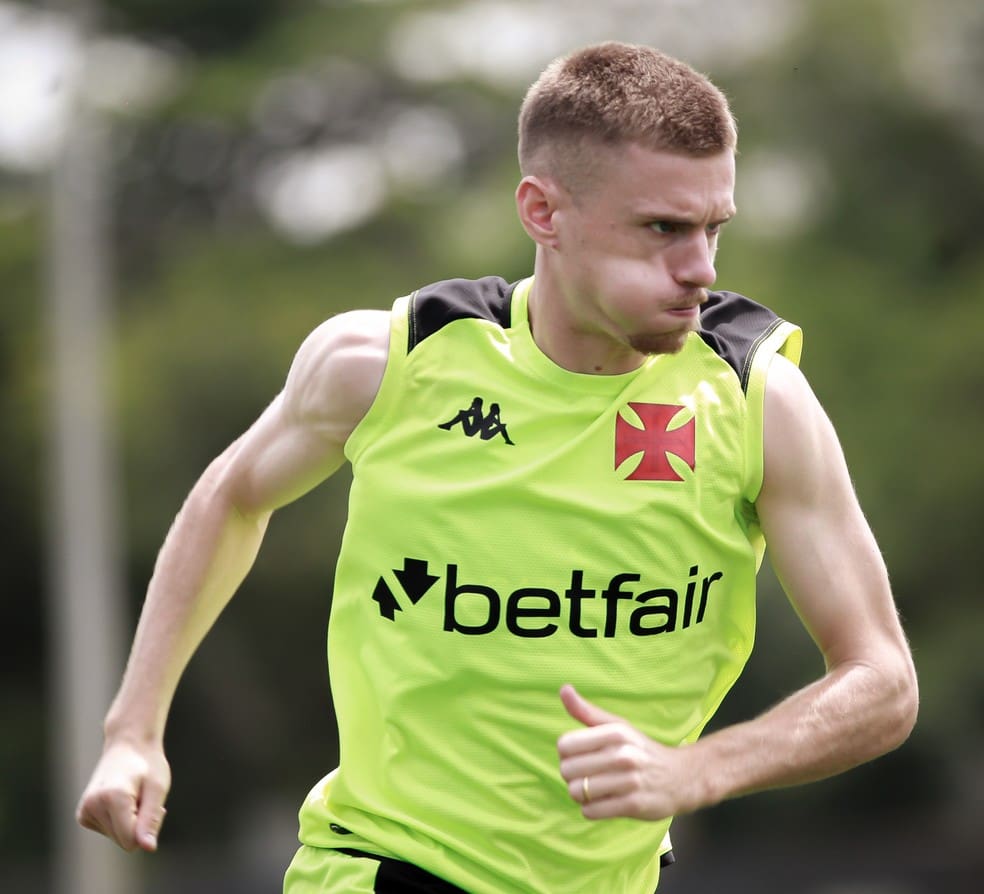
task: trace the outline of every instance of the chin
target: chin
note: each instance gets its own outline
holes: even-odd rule
[[[638,353],[651,356],[655,355],[679,353],[685,345],[691,330],[668,333],[653,334],[647,333],[629,337],[629,345]]]

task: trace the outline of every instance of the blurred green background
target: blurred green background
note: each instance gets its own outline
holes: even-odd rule
[[[280,388],[294,351],[307,332],[329,315],[353,307],[385,307],[420,284],[454,276],[525,276],[533,253],[513,214],[515,115],[525,87],[549,58],[585,43],[612,38],[655,44],[709,73],[731,98],[741,127],[737,217],[721,243],[718,284],[765,302],[806,330],[804,368],[839,430],[861,499],[886,556],[920,676],[923,702],[918,727],[902,750],[836,779],[793,790],[752,796],[680,820],[675,827],[679,864],[665,874],[660,892],[805,892],[815,894],[970,894],[984,885],[984,605],[975,555],[982,537],[984,373],[976,326],[984,326],[984,5],[977,0],[615,0],[608,2],[416,2],[393,0],[107,0],[86,9],[0,2],[0,573],[4,591],[0,646],[0,891],[23,894],[54,890],[53,853],[63,810],[50,768],[63,737],[52,698],[51,500],[52,389],[50,172],[79,135],[65,121],[65,95],[76,89],[105,129],[108,283],[107,384],[122,536],[126,638],[130,636],[159,544],[189,487],[210,459],[249,424]],[[345,514],[346,471],[275,517],[256,568],[189,668],[174,705],[166,741],[175,778],[160,855],[131,857],[133,891],[271,892],[293,851],[295,812],[307,789],[337,758],[323,647],[334,561]],[[717,722],[747,717],[823,671],[820,659],[767,570],[762,573],[758,649]]]

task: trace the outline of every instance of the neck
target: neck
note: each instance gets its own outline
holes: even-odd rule
[[[535,277],[528,299],[528,317],[533,340],[542,353],[560,367],[574,373],[600,375],[616,375],[632,372],[645,362],[645,355],[605,334],[602,330],[578,319],[574,314],[564,292],[546,271],[538,256],[534,271]]]

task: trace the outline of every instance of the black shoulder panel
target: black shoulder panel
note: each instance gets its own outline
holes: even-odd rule
[[[474,318],[495,322],[505,328],[509,328],[511,316],[511,299],[515,286],[498,277],[491,276],[475,280],[455,279],[443,281],[421,288],[412,295],[409,304],[408,353],[429,336],[435,333],[449,323],[459,319]]]
[[[758,344],[783,322],[777,315],[767,308],[742,295],[732,292],[709,292],[708,301],[701,307],[701,327],[699,334],[706,344],[731,366],[739,377],[743,392],[747,389],[752,360]]]

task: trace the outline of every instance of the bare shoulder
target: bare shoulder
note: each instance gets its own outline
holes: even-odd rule
[[[765,395],[764,426],[764,451],[765,471],[763,494],[765,498],[779,491],[791,491],[805,498],[820,497],[823,489],[829,487],[831,473],[840,478],[846,477],[843,455],[834,427],[805,376],[795,364],[781,356],[776,356],[770,366]]]
[[[813,409],[819,409],[819,403],[808,381],[798,366],[782,355],[775,355],[769,368],[766,390],[766,418],[771,415],[780,417],[784,421],[790,421],[787,417],[801,415],[808,406],[815,405]]]
[[[389,312],[378,310],[357,310],[340,314],[327,320],[312,331],[302,344],[293,361],[283,393],[284,412],[295,421],[309,428],[319,429],[334,440],[344,441],[369,409],[378,391],[385,369],[389,345]]]

